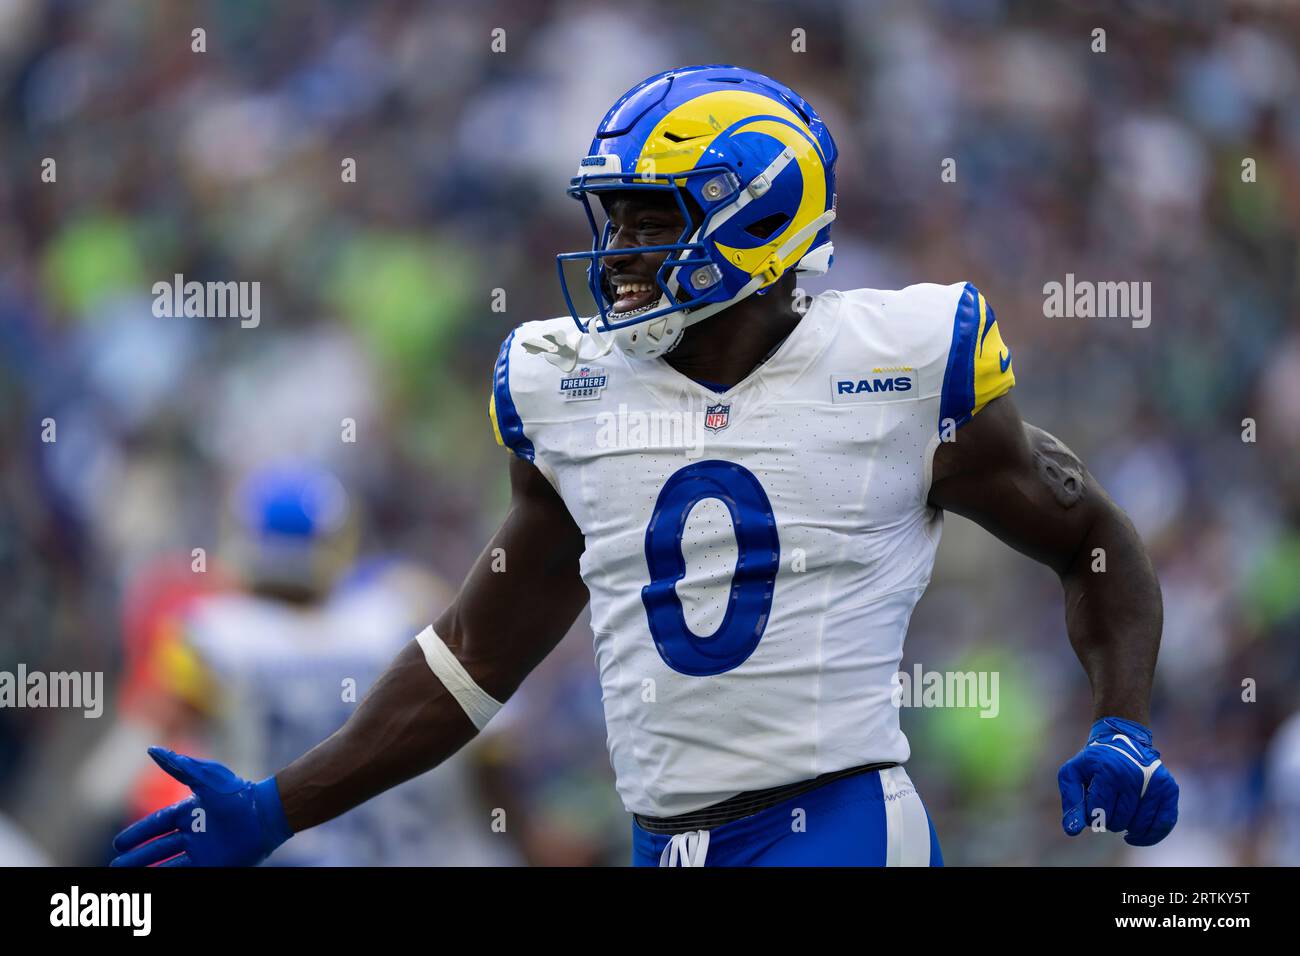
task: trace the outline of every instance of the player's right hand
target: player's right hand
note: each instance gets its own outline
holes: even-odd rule
[[[147,751],[163,770],[192,789],[193,796],[140,819],[117,835],[112,843],[118,854],[111,866],[250,866],[258,864],[293,834],[287,822],[274,776],[256,784],[243,779],[218,762],[190,758],[157,746]]]

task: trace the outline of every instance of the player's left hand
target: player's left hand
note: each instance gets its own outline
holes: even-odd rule
[[[150,747],[149,754],[162,769],[194,790],[191,797],[144,817],[117,835],[112,844],[118,853],[111,866],[255,866],[291,836],[274,776],[259,783],[248,782],[217,762],[192,758],[160,747]]]
[[[1171,832],[1177,820],[1178,785],[1152,745],[1152,733],[1140,724],[1122,718],[1106,717],[1093,724],[1086,746],[1060,768],[1058,778],[1063,810],[1062,825],[1067,835],[1075,836],[1091,823],[1098,822],[1109,832],[1126,832],[1125,842],[1135,846],[1155,845]]]

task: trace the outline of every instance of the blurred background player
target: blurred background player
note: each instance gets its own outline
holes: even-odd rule
[[[412,630],[413,623],[443,609],[447,587],[434,576],[408,562],[380,557],[357,561],[362,517],[337,477],[325,469],[289,463],[258,470],[238,485],[227,520],[226,550],[240,586],[214,587],[188,601],[149,642],[137,685],[127,687],[125,732],[112,733],[83,776],[86,782],[131,779],[130,811],[158,809],[182,797],[186,790],[147,761],[124,752],[127,740],[193,746],[205,756],[273,769],[338,728]],[[474,797],[476,755],[467,752],[463,759],[392,790],[360,813],[314,832],[311,839],[273,855],[272,865],[504,865],[515,861],[507,838],[492,832],[490,818]]]
[[[1265,821],[1258,862],[1263,865],[1300,867],[1300,711],[1296,711],[1281,725],[1273,738],[1264,765],[1264,813]]]

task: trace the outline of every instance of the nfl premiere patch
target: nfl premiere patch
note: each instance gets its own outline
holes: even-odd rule
[[[729,423],[730,405],[725,403],[707,406],[705,412],[704,426],[707,430],[716,432],[726,428]]]
[[[562,378],[560,388],[566,402],[596,400],[602,397],[602,393],[607,383],[607,374],[605,368],[593,367],[581,367],[569,376]]]
[[[915,399],[919,392],[917,370],[910,366],[888,366],[848,373],[835,373],[830,376],[831,399],[833,403],[892,402]]]

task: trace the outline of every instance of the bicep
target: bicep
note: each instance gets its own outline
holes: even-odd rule
[[[511,507],[500,529],[477,559],[457,597],[435,624],[435,631],[480,686],[499,701],[511,695],[525,676],[559,643],[589,599],[578,568],[584,545],[583,535],[555,490],[532,463],[511,457]]]
[[[1115,511],[1112,503],[1076,455],[1050,433],[1023,422],[1010,396],[997,397],[955,433],[953,441],[941,443],[935,454],[929,504],[971,519],[1015,549],[1063,574],[1068,570],[1098,516]]]

